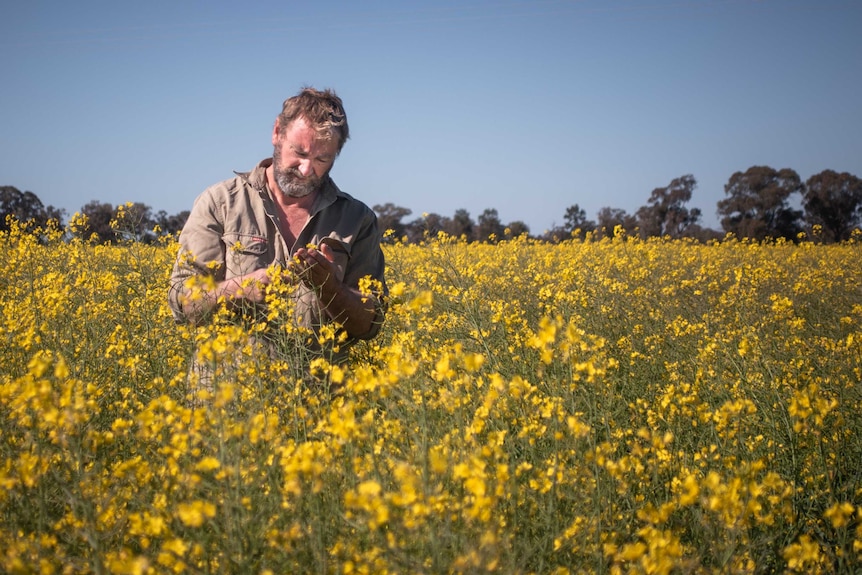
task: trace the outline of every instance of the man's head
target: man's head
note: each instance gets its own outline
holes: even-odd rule
[[[339,154],[349,135],[349,129],[346,115],[341,99],[331,90],[327,89],[322,91],[309,87],[305,87],[296,95],[284,101],[282,111],[276,121],[281,131],[286,130],[292,122],[299,118],[304,118],[307,124],[317,131],[322,139],[335,138]]]
[[[272,138],[274,147],[273,162],[273,176],[280,190],[289,197],[299,198],[306,196],[318,190],[349,135],[349,131],[345,113],[340,99],[331,90],[321,91],[305,87],[299,94],[285,101],[282,112],[276,120]]]

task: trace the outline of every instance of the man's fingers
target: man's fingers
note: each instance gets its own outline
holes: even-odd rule
[[[326,243],[322,243],[319,248],[319,252],[323,255],[326,260],[330,262],[334,262],[335,256],[334,251],[330,245]]]

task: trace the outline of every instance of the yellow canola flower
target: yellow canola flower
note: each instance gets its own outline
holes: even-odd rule
[[[130,533],[134,535],[139,535],[149,537],[160,537],[167,529],[167,524],[163,517],[151,514],[148,512],[141,513],[133,513],[129,515]]]
[[[693,504],[697,501],[700,490],[697,479],[694,475],[688,474],[680,484],[681,491],[679,494],[679,502],[680,506],[688,506]]]
[[[539,330],[529,339],[528,344],[532,347],[540,351],[541,361],[548,366],[552,361],[554,356],[554,350],[553,345],[556,340],[556,334],[559,321],[559,317],[556,321],[546,316],[541,318],[539,325]]]
[[[859,452],[858,383],[862,377],[859,238],[845,245],[759,243],[728,238],[708,244],[604,236],[547,243],[501,236],[495,245],[440,238],[432,228],[422,245],[384,244],[390,293],[383,330],[371,341],[343,340],[344,330],[290,331],[296,301],[288,277],[275,276],[261,319],[227,305],[201,326],[176,324],[166,303],[170,269],[178,253],[177,243],[101,245],[75,237],[29,238],[17,229],[0,232],[4,269],[0,303],[0,408],[2,420],[0,571],[58,573],[74,568],[130,573],[226,572],[238,565],[262,572],[542,572],[673,573],[714,568],[745,574],[773,566],[799,573],[827,572],[862,559],[862,531],[852,456]],[[321,342],[347,352],[348,362],[331,368],[304,347]],[[196,265],[211,276],[194,281],[198,299],[224,270],[203,260]],[[344,382],[335,398],[317,383]],[[251,342],[273,341],[277,359]],[[358,286],[372,298],[380,287],[365,281]],[[191,370],[196,357],[209,372]],[[775,551],[774,541],[792,542]]]
[[[177,511],[177,515],[181,522],[187,526],[192,527],[200,527],[206,520],[215,517],[216,509],[214,503],[198,500],[192,502],[179,504]]]
[[[428,455],[431,469],[435,474],[442,475],[449,469],[449,458],[446,450],[440,446],[436,446],[430,450]]]
[[[824,516],[832,525],[836,529],[840,529],[847,526],[852,518],[855,510],[853,504],[846,502],[837,502],[825,511]]]
[[[807,534],[802,534],[796,542],[789,545],[781,552],[787,563],[788,568],[792,571],[801,573],[806,572],[821,572],[817,568],[822,558],[822,552],[819,545]]]
[[[188,551],[190,547],[188,543],[181,539],[177,538],[173,538],[164,542],[162,546],[162,550],[170,552],[180,557],[184,556]]]
[[[221,463],[216,457],[208,456],[199,461],[194,468],[199,471],[212,471],[221,467]]]
[[[119,575],[144,575],[149,572],[150,566],[150,562],[146,557],[140,556],[131,556],[125,553],[121,553],[119,557],[111,558],[108,562],[110,567],[111,573],[115,573]]]
[[[376,480],[366,480],[357,485],[355,490],[348,491],[345,495],[345,506],[349,509],[362,511],[368,514],[368,525],[370,529],[374,530],[385,524],[389,519],[390,515],[389,508],[382,496],[382,486]]]
[[[408,302],[407,307],[411,312],[416,313],[420,312],[428,308],[432,305],[434,299],[433,292],[429,290],[425,290],[416,295],[413,299]]]

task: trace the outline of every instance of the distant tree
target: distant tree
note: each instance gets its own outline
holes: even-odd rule
[[[453,217],[448,223],[450,225],[444,231],[448,234],[455,237],[465,237],[469,240],[473,238],[474,223],[468,211],[464,209],[457,209]]]
[[[821,226],[824,240],[829,241],[841,241],[849,239],[852,231],[862,223],[862,179],[846,172],[838,173],[832,170],[825,170],[808,178],[803,196],[804,219],[808,226]]]
[[[115,214],[115,209],[113,205],[109,203],[105,203],[94,200],[84,205],[81,209],[81,214],[86,217],[86,224],[74,234],[86,240],[93,240],[99,243],[106,243],[115,241],[118,238],[115,231],[110,224]]]
[[[637,229],[637,219],[632,215],[628,214],[625,210],[616,208],[602,207],[597,214],[597,227],[596,229],[598,237],[613,237],[616,235],[615,230],[619,227],[627,234],[631,234]]]
[[[721,224],[725,232],[733,233],[737,236],[762,240],[769,237],[795,239],[801,229],[800,222],[803,211],[791,209],[789,199],[795,194],[801,193],[803,188],[799,175],[793,170],[788,168],[777,170],[767,166],[754,166],[743,172],[737,172],[732,175],[725,187],[726,198],[718,202],[718,215],[722,216]]]
[[[574,232],[579,231],[578,236],[583,239],[588,232],[594,231],[596,226],[595,222],[588,220],[585,212],[577,203],[568,207],[565,212],[563,225],[554,225],[541,236],[543,240],[550,242],[555,243],[572,238]]]
[[[687,237],[692,238],[702,243],[706,243],[712,241],[719,241],[723,239],[724,235],[722,232],[709,228],[705,228],[698,224],[693,224],[687,228],[685,235]]]
[[[390,202],[382,205],[375,205],[372,209],[377,213],[379,229],[384,233],[388,230],[392,230],[391,235],[385,235],[385,241],[396,241],[401,239],[405,234],[406,230],[406,226],[401,220],[412,213],[411,209],[397,206]]]
[[[180,232],[184,226],[190,214],[190,210],[185,210],[173,215],[168,215],[165,210],[160,210],[155,217],[155,223],[160,227],[163,234],[168,235],[174,235]]]
[[[431,235],[436,236],[440,231],[444,231],[447,227],[451,225],[451,218],[434,213],[429,213],[424,216],[424,229]]]
[[[447,230],[451,228],[451,219],[447,217],[434,213],[426,213],[420,218],[410,222],[405,226],[408,242],[415,243],[421,242],[427,238],[432,238],[437,236],[439,232]]]
[[[0,231],[5,231],[9,229],[7,222],[7,216],[12,216],[22,223],[29,222],[36,226],[44,228],[48,222],[52,220],[60,224],[63,218],[63,211],[52,206],[45,206],[35,193],[28,191],[22,192],[13,186],[0,186]]]
[[[570,234],[577,230],[581,230],[579,235],[582,239],[588,233],[596,230],[596,224],[594,221],[587,219],[586,212],[578,204],[574,204],[566,209],[564,217],[564,230]]]
[[[697,185],[695,178],[689,174],[675,179],[666,187],[653,189],[647,205],[637,209],[636,216],[641,237],[660,236],[669,236],[673,238],[678,238],[687,235],[692,226],[697,224],[701,216],[701,211],[697,208],[690,209],[684,206],[691,199],[693,191]]]
[[[118,224],[117,234],[125,239],[129,239],[146,243],[151,243],[155,240],[156,236],[154,229],[157,223],[152,214],[152,208],[144,203],[136,202],[129,205],[125,205],[117,206],[114,211],[114,218]]]
[[[474,229],[474,239],[481,242],[485,242],[489,241],[495,243],[503,238],[505,228],[502,224],[496,209],[490,208],[484,210],[478,217],[477,224]]]
[[[530,231],[529,226],[522,221],[518,220],[509,223],[506,227],[508,231],[507,237],[515,238],[525,234],[529,235]]]
[[[164,229],[175,229],[178,225],[181,229],[188,214],[168,217],[163,210],[153,217],[152,207],[140,202],[128,203],[115,206],[111,204],[94,200],[89,202],[81,208],[80,213],[86,218],[86,225],[78,226],[73,233],[77,237],[98,243],[109,243],[121,240],[129,240],[149,243],[154,242],[157,236],[155,229],[157,224]]]

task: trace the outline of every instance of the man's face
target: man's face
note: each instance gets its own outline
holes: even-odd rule
[[[273,133],[273,175],[278,186],[285,195],[296,198],[304,197],[318,190],[324,178],[332,167],[338,151],[338,145],[335,137],[324,139],[301,117],[291,122],[282,134],[277,121]]]

